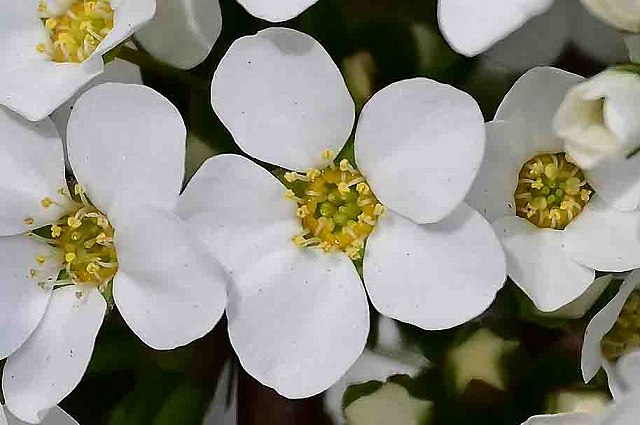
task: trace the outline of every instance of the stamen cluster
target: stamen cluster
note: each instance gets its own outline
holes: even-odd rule
[[[365,241],[375,226],[379,217],[384,213],[384,207],[378,201],[367,184],[363,176],[344,158],[337,167],[332,163],[325,169],[309,169],[305,175],[292,172],[284,174],[289,188],[286,193],[287,198],[298,203],[297,216],[300,218],[303,230],[292,238],[295,244],[302,247],[320,248],[327,252],[335,250],[343,251],[354,261],[362,258]]]
[[[626,354],[640,347],[640,292],[635,291],[630,294],[623,307],[622,310],[613,327],[603,338],[601,342],[601,350],[605,358],[611,362]]]
[[[39,7],[40,15],[43,19],[43,23],[50,39],[48,43],[37,44],[37,50],[48,55],[54,62],[71,62],[80,63],[87,59],[96,49],[99,44],[113,28],[114,22],[114,13],[108,0],[76,0],[62,16],[49,16],[46,5],[41,2]]]
[[[514,194],[517,215],[528,220],[533,224],[540,228],[564,229],[583,209],[590,199],[593,191],[587,182],[583,172],[575,165],[567,159],[564,153],[541,154],[526,162],[520,170],[518,184]]]

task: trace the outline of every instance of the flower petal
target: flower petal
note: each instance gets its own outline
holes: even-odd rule
[[[107,305],[101,294],[95,288],[87,289],[80,299],[76,294],[78,290],[74,285],[53,290],[49,306],[41,323],[24,345],[8,358],[3,370],[2,385],[7,407],[17,417],[26,422],[38,423],[47,415],[47,410],[55,406],[71,392],[82,378],[91,357],[96,336],[103,320]]]
[[[256,158],[291,170],[304,171],[320,164],[323,151],[328,149],[336,153],[340,151],[351,132],[355,114],[355,107],[339,70],[323,47],[310,36],[294,30],[283,28],[270,28],[251,36],[243,37],[235,41],[226,54],[214,74],[211,91],[211,101],[217,115],[232,134],[236,142],[243,151]]]
[[[601,310],[592,318],[586,329],[582,348],[581,367],[584,380],[587,382],[591,380],[606,361],[602,354],[600,346],[602,338],[610,331],[617,320],[624,304],[631,293],[640,283],[640,271],[636,270],[627,276],[615,297]]]
[[[455,209],[463,200],[471,186],[481,163],[485,142],[484,120],[478,105],[470,95],[453,87],[423,77],[395,83],[376,93],[363,109],[358,123],[355,142],[356,161],[378,199],[389,208],[418,223],[429,223],[441,220]]]
[[[309,397],[325,390],[336,382],[356,360],[363,350],[369,330],[369,309],[362,283],[353,265],[346,255],[299,248],[289,241],[287,245],[273,249],[269,255],[247,265],[240,275],[236,275],[227,312],[231,342],[245,370],[259,381],[289,398]]]
[[[111,5],[114,11],[114,26],[107,36],[101,41],[94,52],[91,57],[102,56],[110,50],[125,41],[139,29],[152,19],[156,11],[156,0],[112,0]]]
[[[59,407],[55,406],[49,410],[45,418],[40,423],[43,425],[80,425],[74,419]],[[0,425],[27,425],[26,422],[21,421],[11,414],[11,413],[4,405],[0,410]],[[7,422],[3,424],[2,420],[3,408],[7,418]]]
[[[314,4],[319,0],[238,0],[239,3],[253,16],[272,22],[281,22],[289,20],[297,16]]]
[[[597,415],[588,413],[576,412],[572,413],[550,414],[533,416],[526,421],[521,425],[597,425],[601,424]]]
[[[185,223],[172,214],[148,206],[128,213],[125,219],[113,222],[117,232],[114,239],[118,254],[119,268],[114,280],[113,293],[116,305],[125,320],[138,337],[152,348],[166,350],[187,344],[211,331],[222,315],[226,303],[225,276],[215,261],[188,231]]]
[[[526,22],[533,17],[545,12],[551,7],[553,0],[489,0],[469,2],[465,0],[438,0],[438,20],[442,34],[455,51],[468,56],[474,56],[486,50],[494,44],[522,26]]]
[[[55,110],[50,116],[54,123],[58,132],[63,140],[66,140],[67,127],[69,119],[75,103],[84,91],[104,83],[111,82],[115,82],[133,84],[143,84],[140,68],[136,65],[121,59],[116,58],[105,65],[104,72],[93,79],[70,99]]]
[[[161,61],[179,69],[189,69],[198,65],[208,56],[222,29],[222,19],[220,7],[218,0],[157,0],[157,10],[153,19],[136,33],[135,37],[145,50]]]
[[[613,425],[628,425],[635,424],[640,414],[640,391],[636,390],[614,403],[612,403],[605,413],[600,424]]]
[[[624,37],[624,41],[629,53],[629,57],[631,61],[636,63],[640,62],[640,34],[629,34]]]
[[[616,390],[612,389],[611,391],[615,399],[617,400],[624,396],[624,394],[640,389],[640,350],[637,350],[624,355],[618,359],[615,365],[615,373],[608,373],[609,382],[610,388],[612,384],[617,386]],[[614,377],[617,382],[612,382]]]
[[[364,260],[364,279],[372,304],[384,315],[430,330],[446,329],[459,325],[479,315],[490,305],[506,279],[506,269],[503,251],[489,223],[477,212],[465,204],[461,204],[448,218],[436,224],[419,225],[390,211],[380,221],[367,242]]]
[[[609,206],[598,196],[594,196],[581,213],[564,231],[563,244],[565,253],[579,263],[600,271],[625,271],[640,267],[640,211],[628,212],[617,211]]]
[[[285,199],[285,187],[270,173],[246,158],[236,155],[219,155],[206,161],[194,176],[181,196],[177,211],[178,215],[187,221],[193,230],[228,271],[232,275],[240,272],[247,266],[270,254],[272,250],[293,245],[292,236],[301,230],[300,222],[296,217],[296,203]]]
[[[490,221],[509,215],[516,215],[514,193],[517,185],[519,172],[522,165],[527,159],[522,160],[526,154],[519,151],[521,146],[512,142],[522,135],[517,133],[518,127],[509,122],[499,121],[493,121],[486,124],[487,144],[484,158],[472,187],[465,200]]]
[[[48,279],[55,279],[61,267],[61,263],[55,260],[53,249],[47,245],[31,239],[23,235],[7,237],[0,237],[0,327],[3,331],[0,335],[0,359],[5,358],[18,349],[35,329],[45,313],[52,290],[38,286],[38,282],[44,282]],[[36,258],[42,255],[45,259],[45,263],[40,265]]]
[[[554,311],[539,314],[545,317],[573,319],[578,319],[584,316],[589,309],[593,306],[608,286],[614,275],[608,274],[595,279],[593,283],[577,298],[571,302]]]
[[[58,193],[58,189],[66,186],[62,143],[51,120],[47,118],[37,123],[28,122],[12,112],[0,107],[0,130],[2,134],[0,138],[0,205],[0,235],[14,235],[46,225],[58,219],[62,214],[61,206],[65,205],[65,199]],[[47,197],[58,203],[45,208],[41,204],[42,200]]]
[[[636,155],[630,158],[621,160],[617,159],[604,160],[596,167],[586,172],[588,181],[600,197],[613,207],[621,211],[632,211],[637,209],[640,205],[640,155]]]
[[[584,80],[584,78],[559,69],[548,67],[540,67],[531,69],[518,79],[502,101],[495,115],[495,120],[511,121],[520,126],[521,136],[512,142],[521,144],[521,150],[526,156],[523,162],[538,154],[546,152],[560,152],[564,151],[562,142],[555,134],[553,128],[553,121],[556,111],[564,99],[566,92],[576,84]]]
[[[154,205],[170,209],[174,207],[181,188],[184,172],[186,130],[179,112],[166,98],[146,86],[108,83],[91,89],[84,93],[76,103],[69,121],[67,143],[69,158],[75,175],[79,182],[86,187],[87,193],[94,203],[108,214],[116,204],[119,210],[127,205],[131,207],[146,204]]]
[[[516,216],[509,216],[496,220],[493,224],[495,230],[504,247],[507,258],[507,267],[509,276],[529,297],[538,309],[544,312],[554,311],[576,299],[594,282],[595,270],[583,266],[573,261],[563,250],[563,231],[538,228],[526,220]]]

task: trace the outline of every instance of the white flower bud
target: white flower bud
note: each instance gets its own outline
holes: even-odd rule
[[[613,26],[622,30],[633,32],[640,32],[640,0],[581,0],[584,6],[593,14]]]
[[[607,70],[584,82],[573,87],[567,94],[554,119],[554,128],[558,136],[564,139],[566,151],[579,167],[590,170],[606,159],[621,159],[640,145],[640,75],[616,70]]]

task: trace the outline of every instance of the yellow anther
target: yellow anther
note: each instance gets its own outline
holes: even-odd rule
[[[42,0],[39,3],[38,7],[38,11],[42,14],[48,13],[47,12],[47,7],[46,3]]]
[[[357,260],[361,259],[361,250],[352,246],[348,246],[345,250],[345,252],[350,259],[353,260]]]
[[[98,273],[100,270],[101,269],[100,266],[94,263],[89,263],[86,267],[85,269],[88,273],[93,275],[94,274]]]
[[[296,214],[298,218],[304,218],[308,216],[309,216],[310,212],[307,206],[305,204],[297,209],[297,213]]]
[[[297,180],[297,173],[293,172],[286,172],[284,175],[285,180],[290,183],[291,183]]]
[[[44,43],[41,43],[36,46],[36,51],[38,51],[40,53],[45,53],[47,51],[47,47],[46,46]]]
[[[46,209],[50,207],[54,202],[48,197],[46,197],[42,199],[41,202],[42,207]]]
[[[107,237],[105,233],[100,233],[96,238],[96,243],[103,245],[111,239]]]
[[[34,269],[30,269],[29,272],[29,273],[32,278],[36,278],[38,276],[38,272]]]
[[[51,30],[55,29],[58,24],[58,22],[56,19],[52,18],[48,18],[45,22],[45,27],[50,30]]]
[[[337,188],[340,193],[340,194],[345,195],[350,193],[350,189],[347,183],[348,182],[339,182],[337,186]]]
[[[59,226],[55,224],[51,226],[51,235],[53,238],[57,238],[61,236],[62,232],[62,228]]]
[[[82,220],[77,218],[74,216],[69,216],[67,220],[67,225],[73,229],[77,229],[82,226]]]
[[[331,160],[333,159],[335,155],[333,151],[329,149],[327,149],[322,152],[322,159],[327,160]]]
[[[36,257],[36,261],[41,265],[45,263],[46,261],[46,257],[43,255],[39,255]]]
[[[552,180],[558,179],[557,178],[559,174],[559,170],[558,166],[554,163],[550,163],[545,166],[544,171],[546,177]]]
[[[366,195],[370,193],[370,189],[368,185],[366,183],[362,182],[356,185],[356,191],[361,194],[364,195]]]
[[[570,195],[577,195],[580,191],[581,183],[579,179],[575,177],[570,177],[572,178],[567,179],[565,183],[565,192]]]
[[[79,184],[75,184],[74,187],[74,194],[77,195],[81,195],[85,194],[85,190],[83,186]]]
[[[543,182],[541,178],[537,178],[532,184],[531,182],[531,187],[538,190],[542,189],[544,186]]]
[[[290,200],[293,200],[297,198],[294,191],[290,189],[287,189],[285,192],[285,197]]]
[[[547,199],[544,197],[535,197],[531,202],[532,207],[536,209],[537,210],[543,210],[547,208],[548,202],[547,204]]]
[[[587,202],[590,200],[590,196],[592,192],[591,190],[583,189],[580,192],[580,197],[583,202]]]
[[[376,204],[374,208],[374,214],[377,216],[381,216],[386,212],[386,208],[381,204]]]
[[[33,225],[35,221],[34,218],[30,217],[28,217],[24,219],[24,223],[27,225]]]
[[[339,164],[339,167],[341,171],[351,171],[355,170],[353,168],[347,159],[342,159]]]
[[[549,213],[549,218],[553,220],[560,220],[561,218],[561,214],[559,210],[554,208],[555,209],[551,209]]]
[[[94,11],[96,6],[96,2],[94,1],[85,1],[84,6],[85,13],[86,12],[90,12]]]
[[[307,241],[303,236],[299,235],[295,235],[292,239],[295,245],[302,247],[307,245]]]
[[[538,177],[544,173],[545,169],[544,164],[540,161],[532,164],[531,167],[530,174],[535,177]]]
[[[69,252],[65,254],[65,261],[68,263],[72,263],[77,258],[75,253],[71,252]]]
[[[309,180],[312,181],[314,180],[321,175],[321,171],[317,169],[313,168],[311,168],[307,170],[306,175]]]

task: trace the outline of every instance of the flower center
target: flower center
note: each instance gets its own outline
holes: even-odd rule
[[[108,0],[76,0],[61,16],[51,16],[44,1],[40,3],[39,11],[50,39],[45,43],[38,44],[36,48],[40,52],[46,54],[55,62],[70,62],[81,63],[93,53],[99,44],[113,28],[114,22],[114,13]]]
[[[581,169],[568,160],[565,153],[559,153],[538,155],[524,163],[519,173],[518,183],[514,195],[516,207],[516,214],[540,228],[564,229],[583,209],[588,202],[593,191],[587,182]]]
[[[361,173],[350,164],[348,160],[343,159],[337,168],[333,163],[325,169],[309,169],[305,176],[294,172],[285,173],[288,188],[285,196],[298,204],[297,215],[301,219],[302,231],[293,237],[294,244],[303,247],[321,248],[326,252],[339,250],[344,252],[353,260],[362,259],[365,241],[375,226],[379,217],[386,211],[373,194]]]
[[[76,184],[74,190],[76,199],[72,199],[73,208],[53,224],[31,234],[40,237],[48,244],[59,249],[59,253],[65,268],[67,279],[74,283],[94,285],[103,291],[118,270],[118,261],[113,239],[115,231],[107,217],[100,211],[86,198],[84,190],[81,186]],[[53,202],[48,198],[44,198],[41,203],[44,208],[48,208]],[[40,256],[36,259],[40,265],[46,261],[45,257]]]
[[[634,290],[627,299],[617,320],[613,327],[603,338],[601,342],[601,350],[605,358],[610,361],[614,361],[625,354],[640,347],[640,292]]]

